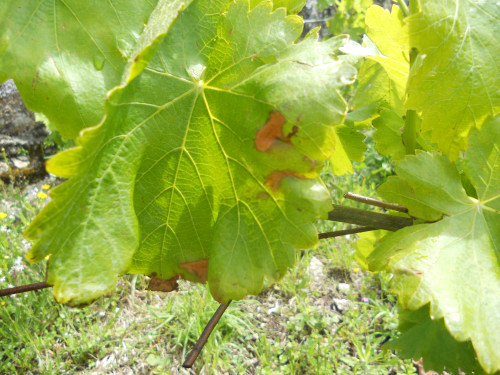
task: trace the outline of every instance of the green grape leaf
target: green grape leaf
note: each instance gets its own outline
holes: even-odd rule
[[[443,319],[435,320],[430,319],[429,312],[429,305],[426,305],[416,311],[406,310],[399,307],[399,325],[398,330],[403,334],[395,339],[388,342],[385,347],[392,350],[398,350],[398,355],[407,358],[411,358],[417,361],[422,357],[425,370],[433,370],[441,373],[446,370],[449,373],[457,375],[461,373],[459,369],[467,374],[485,374],[476,359],[473,347],[470,341],[462,342],[457,341],[449,334],[444,323]]]
[[[374,5],[367,10],[365,22],[366,26],[366,33],[370,40],[375,43],[382,56],[374,55],[366,57],[378,62],[385,70],[389,78],[394,85],[394,89],[399,99],[403,99],[408,78],[409,70],[409,52],[408,29],[403,20],[403,15],[399,7],[394,5],[391,12],[380,7],[381,6]]]
[[[361,121],[376,115],[380,107],[388,108],[394,111],[400,116],[404,115],[403,107],[403,103],[397,91],[396,86],[390,78],[384,68],[377,62],[370,60],[365,60],[361,65],[358,77],[358,85],[353,98],[350,102],[353,111],[349,115],[351,119],[355,113],[357,115],[352,120]],[[363,114],[360,118],[358,114]]]
[[[478,193],[478,199],[467,196],[461,184],[461,178],[457,169],[445,156],[424,152],[414,156],[408,156],[396,165],[397,180],[393,179],[381,187],[382,196],[391,201],[407,206],[410,214],[415,216],[429,208],[433,215],[424,219],[435,219],[434,214],[442,215],[443,219],[434,223],[417,225],[400,230],[385,237],[369,257],[370,269],[375,270],[386,269],[394,274],[392,289],[398,294],[401,305],[406,309],[415,310],[430,302],[431,319],[443,319],[452,336],[459,341],[471,340],[481,365],[488,372],[500,371],[500,336],[490,334],[500,329],[500,218],[500,117],[485,123],[480,131],[474,130],[470,139],[470,146],[465,156],[464,171]],[[408,185],[404,188],[399,188],[404,184]]]
[[[180,11],[188,4],[190,0],[160,1],[155,10],[156,1],[95,1],[85,2],[74,0],[52,3],[40,0],[21,1],[0,1],[0,82],[8,78],[14,79],[26,105],[32,110],[43,113],[57,128],[64,137],[75,138],[82,129],[99,123],[104,115],[104,105],[107,91],[120,84],[122,77],[131,78],[142,69],[156,48],[151,43],[159,41],[158,36],[165,33]]]
[[[347,173],[353,173],[352,161],[360,162],[364,160],[364,153],[366,150],[366,145],[364,142],[365,136],[351,127],[344,125],[338,125],[336,129],[335,151],[330,159],[330,167],[333,174],[338,175],[343,175]]]
[[[379,118],[374,119],[372,123],[376,130],[373,135],[373,139],[376,144],[376,150],[383,155],[390,155],[393,160],[398,160],[402,158],[407,154],[402,139],[402,129],[404,126],[404,120],[397,114],[391,110],[387,109],[381,109]]]
[[[420,1],[421,11],[407,19],[410,29],[410,47],[418,49],[419,54],[412,67],[408,84],[406,107],[421,112],[423,130],[432,130],[432,140],[438,144],[441,151],[455,160],[461,150],[466,149],[468,136],[471,128],[480,126],[488,115],[496,115],[500,107],[500,75],[497,70],[500,63],[500,45],[495,37],[500,33],[500,7],[493,1],[452,1]]]
[[[337,58],[334,53],[347,41],[343,38],[333,38],[321,43],[312,36],[296,44],[304,25],[298,16],[288,16],[284,7],[274,10],[271,2],[262,2],[251,8],[248,0],[224,1],[195,0],[179,17],[167,33],[149,64],[138,76],[110,93],[104,121],[97,127],[84,131],[78,139],[79,147],[64,152],[49,161],[48,170],[70,179],[52,192],[52,200],[28,228],[26,236],[37,241],[29,255],[31,260],[39,260],[50,254],[48,278],[57,300],[75,305],[87,303],[114,288],[117,276],[124,273],[142,273],[165,279],[180,277],[201,282],[207,280],[212,294],[220,302],[260,292],[264,278],[278,280],[295,261],[294,249],[313,246],[317,241],[316,221],[331,209],[328,192],[319,179],[319,172],[325,160],[331,157],[336,141],[335,127],[343,121],[347,105],[337,89],[353,81],[357,71],[350,64]]]
[[[301,11],[304,6],[305,6],[306,2],[306,0],[275,0],[274,2],[273,0],[273,5],[274,9],[278,8],[283,7],[287,9],[288,14],[295,14]],[[253,6],[250,7],[253,8]]]
[[[353,247],[356,249],[355,258],[359,265],[365,270],[369,270],[368,262],[367,260],[369,256],[373,251],[375,247],[376,242],[378,241],[386,235],[387,231],[383,230],[372,230],[374,231],[363,232],[356,235],[360,238],[354,243]]]

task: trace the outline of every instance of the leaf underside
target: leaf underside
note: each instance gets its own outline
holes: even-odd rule
[[[316,219],[325,216],[331,207],[328,193],[318,176],[324,161],[330,157],[338,140],[336,125],[342,123],[347,105],[336,89],[353,81],[356,71],[351,65],[337,58],[334,52],[346,42],[342,37],[319,43],[313,35],[296,44],[302,30],[302,21],[282,8],[274,9],[270,2],[226,1],[198,0],[183,11],[157,46],[156,54],[140,74],[136,65],[122,81],[122,85],[109,93],[103,121],[96,127],[84,131],[78,139],[79,147],[64,152],[49,161],[48,170],[70,179],[52,192],[53,201],[43,210],[26,231],[28,237],[38,241],[28,257],[36,262],[50,254],[48,283],[53,284],[57,301],[75,305],[87,303],[114,288],[118,274],[141,273],[168,280],[180,277],[201,282],[207,279],[213,297],[222,302],[261,291],[264,278],[278,280],[295,261],[294,249],[313,246],[317,242]],[[209,262],[203,271],[185,266]],[[268,125],[273,131],[261,131]]]

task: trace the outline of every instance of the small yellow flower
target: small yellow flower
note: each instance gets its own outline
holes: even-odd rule
[[[2,220],[6,218],[8,216],[7,213],[4,212],[0,212],[0,220]]]
[[[49,184],[45,184],[40,187],[44,190],[48,190],[50,189],[50,185]]]
[[[38,192],[37,194],[38,198],[42,199],[46,199],[47,198],[47,194],[43,192]]]
[[[352,270],[356,273],[360,272],[359,271],[359,268],[355,268]]]
[[[1,301],[0,304],[0,305],[4,306],[5,305],[5,301]]]

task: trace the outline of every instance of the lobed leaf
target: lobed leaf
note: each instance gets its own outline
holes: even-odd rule
[[[417,361],[423,358],[423,365],[425,369],[432,369],[440,373],[446,370],[449,373],[457,375],[461,373],[472,374],[484,374],[483,370],[476,359],[474,349],[470,341],[464,342],[458,342],[450,335],[444,323],[443,319],[433,320],[429,317],[429,305],[423,307],[414,311],[410,311],[399,308],[399,330],[402,334],[394,340],[389,341],[386,347],[393,350],[398,350],[400,355],[406,358],[411,358]]]
[[[13,77],[28,109],[43,113],[57,128],[64,137],[75,138],[81,129],[98,124],[104,115],[104,104],[108,90],[120,84],[126,65],[134,65],[134,59],[139,58],[134,50],[138,44],[142,50],[159,36],[154,32],[164,33],[166,29],[159,30],[152,27],[152,20],[148,20],[158,1],[86,1],[72,0],[51,2],[43,0],[0,1],[0,82]],[[173,21],[179,12],[189,1],[171,1],[161,0],[157,9],[167,8],[168,16],[161,19],[163,24]]]
[[[406,107],[421,112],[423,130],[432,130],[432,140],[438,144],[441,151],[455,160],[460,151],[467,148],[467,141],[470,130],[481,125],[487,116],[496,115],[500,107],[500,76],[498,72],[500,64],[500,47],[495,37],[500,31],[500,7],[493,1],[483,1],[439,0],[437,1],[419,1],[420,12],[408,18],[411,48],[418,48],[419,54],[412,68],[408,84]]]
[[[397,97],[401,100],[403,100],[409,72],[409,56],[408,29],[403,20],[403,15],[399,7],[393,5],[391,12],[379,6],[373,5],[367,11],[365,20],[366,28],[366,34],[376,45],[382,56],[374,55],[366,57],[378,62],[384,69],[394,87]]]
[[[200,283],[207,279],[213,296],[220,301],[242,298],[246,294],[260,292],[264,277],[274,280],[280,278],[294,262],[294,249],[312,246],[317,242],[315,220],[330,211],[329,195],[318,176],[324,160],[330,157],[336,141],[336,125],[341,123],[346,111],[346,103],[336,88],[352,82],[356,73],[353,67],[335,56],[335,52],[346,41],[339,37],[321,43],[311,36],[295,44],[302,31],[302,20],[266,1],[250,5],[247,0],[227,1],[197,0],[183,11],[166,35],[148,66],[138,75],[110,93],[104,121],[97,127],[85,131],[79,139],[80,147],[58,155],[47,165],[51,171],[72,178],[53,191],[53,200],[38,216],[27,231],[27,236],[38,241],[29,256],[35,261],[51,254],[48,280],[53,286],[58,301],[74,304],[88,303],[113,287],[117,276],[124,273],[142,273],[166,280],[181,276]],[[205,264],[209,271],[194,270],[186,265]],[[261,131],[267,126],[273,128],[273,132]]]
[[[386,269],[394,274],[393,289],[398,295],[402,308],[415,310],[430,302],[430,313],[433,320],[442,318],[452,336],[459,341],[470,340],[484,369],[490,373],[500,370],[500,336],[490,334],[500,329],[500,253],[498,245],[500,238],[500,135],[499,118],[485,122],[481,131],[474,130],[470,139],[470,147],[465,156],[465,172],[478,193],[478,199],[467,196],[461,184],[461,179],[456,167],[443,156],[427,153],[407,157],[397,164],[396,170],[399,175],[381,187],[382,194],[385,198],[408,207],[410,214],[415,216],[423,212],[431,214],[424,219],[435,219],[434,213],[442,215],[443,219],[435,223],[415,225],[386,236],[369,256],[369,263],[372,270]],[[402,194],[393,193],[399,184],[406,184]]]

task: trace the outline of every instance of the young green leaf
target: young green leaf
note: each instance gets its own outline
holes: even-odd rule
[[[53,199],[27,230],[28,237],[39,240],[29,256],[37,261],[51,253],[48,278],[59,301],[74,304],[87,303],[113,287],[117,276],[124,273],[143,273],[167,280],[179,275],[194,281],[208,281],[213,296],[220,301],[242,298],[248,293],[259,293],[264,277],[276,281],[294,262],[294,249],[312,246],[317,242],[316,219],[325,215],[331,207],[328,193],[318,177],[323,161],[331,156],[336,141],[335,126],[343,121],[347,105],[336,88],[352,82],[356,73],[353,67],[335,56],[335,52],[345,41],[341,37],[319,43],[313,36],[295,44],[302,31],[302,22],[298,16],[288,16],[284,8],[273,9],[272,2],[262,2],[250,8],[248,0],[226,1],[197,0],[182,12],[165,37],[148,66],[133,80],[110,93],[105,120],[97,127],[84,132],[79,139],[80,147],[60,154],[49,162],[49,170],[72,178],[54,191]],[[186,264],[205,264],[208,259],[208,273],[193,272]]]
[[[408,207],[410,214],[416,216],[427,208],[444,217],[441,221],[408,227],[387,236],[379,244],[369,257],[370,269],[375,270],[385,269],[394,273],[393,290],[398,294],[401,305],[406,309],[415,310],[430,302],[431,319],[443,318],[446,326],[454,338],[460,341],[471,340],[480,363],[487,372],[500,371],[500,336],[491,333],[500,330],[500,252],[498,247],[500,237],[500,117],[486,122],[480,131],[475,130],[470,139],[470,147],[465,156],[465,171],[478,194],[478,199],[467,196],[461,184],[461,179],[456,167],[443,156],[429,153],[421,153],[416,156],[408,156],[397,165],[398,179],[386,183],[393,187],[395,181],[408,186],[405,191],[412,194],[393,194],[394,188],[386,189],[382,186],[383,195],[390,200]],[[436,219],[432,216],[425,219]]]

